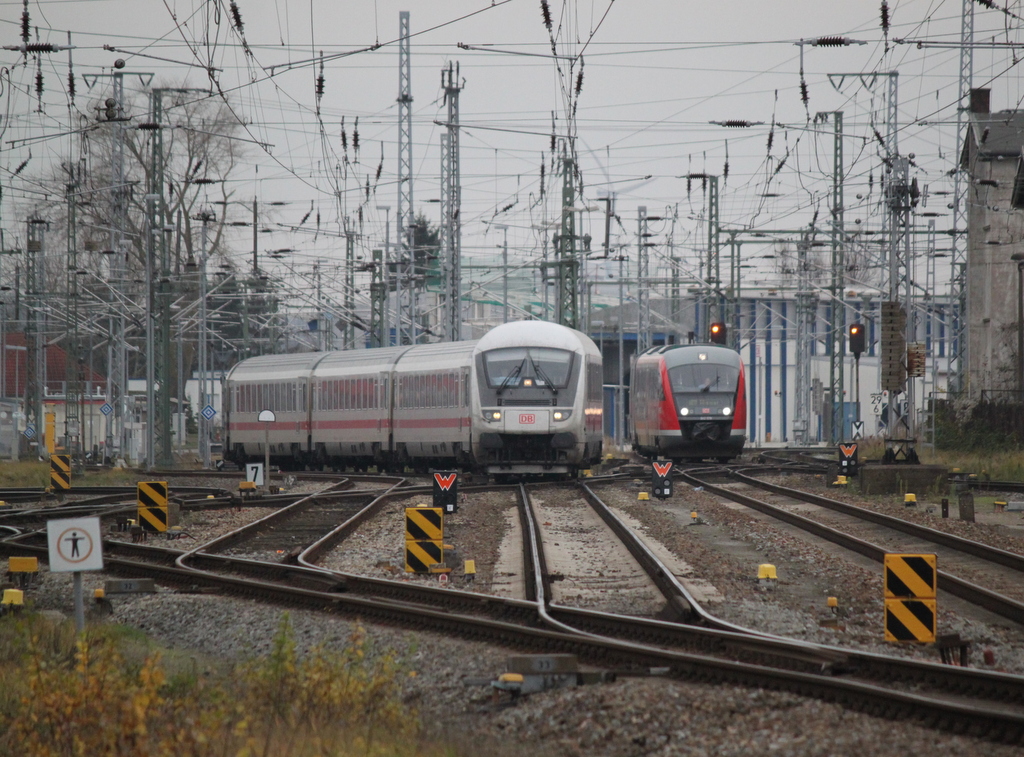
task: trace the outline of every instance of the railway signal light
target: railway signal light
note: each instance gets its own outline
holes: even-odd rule
[[[849,326],[849,343],[851,352],[857,359],[865,350],[865,334],[863,324],[859,323],[854,323]]]
[[[727,327],[722,323],[715,322],[710,325],[710,342],[717,344],[726,344],[727,336]]]
[[[107,121],[117,120],[118,116],[117,100],[114,98],[106,98],[104,103],[105,107],[105,117]]]

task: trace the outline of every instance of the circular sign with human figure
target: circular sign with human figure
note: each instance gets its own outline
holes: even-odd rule
[[[95,517],[83,518],[52,520],[47,523],[48,547],[48,556],[51,572],[72,572],[102,570],[103,566],[100,519]]]

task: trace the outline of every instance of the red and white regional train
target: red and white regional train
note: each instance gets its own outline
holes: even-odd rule
[[[741,454],[746,438],[746,407],[743,363],[737,351],[715,344],[691,344],[657,347],[648,350],[635,360],[632,371],[630,395],[630,434],[635,451],[644,456],[668,458],[677,461],[711,458],[724,462]]]
[[[518,321],[493,328],[481,340],[336,352],[262,356],[239,362],[225,377],[224,408],[227,433],[223,456],[239,465],[264,460],[267,431],[271,461],[284,469],[375,466],[390,470],[452,466],[496,474],[570,474],[600,460],[602,440],[602,360],[595,343],[581,332],[543,321]],[[273,410],[275,419],[270,425],[257,421],[262,410]]]

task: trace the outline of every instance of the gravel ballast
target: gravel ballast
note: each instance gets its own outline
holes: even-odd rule
[[[885,757],[918,753],[995,756],[1020,754],[1018,749],[844,710],[841,706],[785,693],[653,678],[629,678],[610,683],[531,695],[513,707],[494,707],[488,687],[465,687],[464,677],[492,677],[503,671],[511,650],[436,634],[369,624],[365,627],[372,646],[395,649],[406,664],[402,682],[404,699],[431,728],[460,744],[472,744],[465,754],[596,755],[822,755],[863,753]],[[668,502],[637,502],[635,488],[600,487],[598,493],[659,549],[676,556],[688,580],[698,581],[715,597],[710,610],[731,622],[796,638],[936,660],[935,651],[919,646],[894,647],[881,641],[880,574],[830,549],[795,537],[703,492],[681,487]],[[159,590],[155,595],[112,596],[113,621],[137,627],[163,642],[213,661],[230,661],[268,652],[285,610],[243,599]],[[514,502],[510,492],[497,492],[490,511],[465,510],[451,521],[456,546],[478,562],[477,590],[486,590],[491,580],[483,573],[496,563]],[[972,663],[981,666],[981,648],[993,650],[998,671],[1024,672],[1024,634],[1009,624],[990,623],[953,612],[942,613],[940,632],[958,632],[973,642]],[[373,526],[324,562],[350,561],[360,572],[394,577],[402,536],[398,516]],[[299,649],[347,643],[356,619],[304,610],[289,610]],[[44,572],[29,596],[39,608],[72,613],[71,576]],[[213,521],[250,519],[254,513],[207,512],[202,537],[210,538],[226,526]],[[779,566],[779,585],[772,590],[759,585],[753,572],[760,561]],[[840,596],[842,614],[838,627],[826,627],[825,596]],[[86,596],[103,585],[103,574],[85,574]],[[698,511],[702,525],[692,525],[691,512]]]

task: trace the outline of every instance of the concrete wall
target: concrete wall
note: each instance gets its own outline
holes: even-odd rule
[[[969,358],[970,392],[973,399],[979,399],[982,391],[997,392],[1017,389],[1016,377],[1018,276],[1017,264],[1009,258],[1015,252],[1024,252],[1024,210],[1013,209],[1010,205],[1018,159],[973,160],[968,197],[968,222],[970,231],[968,245]]]

